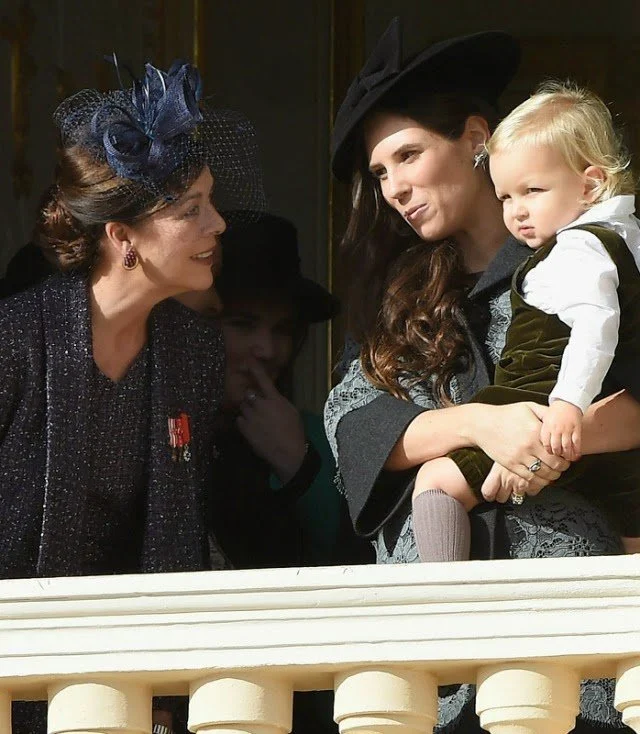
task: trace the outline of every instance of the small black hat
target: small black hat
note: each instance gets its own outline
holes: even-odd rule
[[[298,311],[297,316],[307,323],[327,321],[337,314],[339,303],[324,287],[302,275],[300,267],[297,232],[293,224],[285,218],[270,214],[259,214],[255,222],[228,230],[221,236],[222,252],[222,268],[215,285],[223,299],[236,292],[246,293],[251,290],[283,293],[292,298]]]
[[[520,47],[515,38],[501,31],[489,31],[442,41],[432,45],[409,60],[402,60],[402,43],[400,19],[396,16],[387,28],[360,72],[351,84],[336,116],[332,139],[332,170],[337,179],[348,182],[353,172],[354,134],[358,125],[372,108],[392,90],[399,90],[405,83],[413,88],[417,85],[425,94],[459,91],[468,92],[495,105],[498,98],[516,71],[520,58]]]

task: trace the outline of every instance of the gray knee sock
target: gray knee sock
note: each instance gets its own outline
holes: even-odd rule
[[[460,502],[440,490],[427,490],[416,497],[413,501],[413,528],[420,558],[424,562],[439,562],[468,560],[470,549],[470,522],[466,511]]]

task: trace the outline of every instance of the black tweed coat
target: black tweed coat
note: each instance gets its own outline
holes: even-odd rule
[[[90,376],[93,365],[88,289],[84,278],[57,275],[30,290],[0,302],[0,540],[0,578],[80,575],[87,485],[91,482],[88,457],[102,448],[88,443],[88,424],[96,418],[91,413]],[[146,465],[146,507],[139,566],[141,572],[197,571],[208,567],[209,550],[204,517],[205,491],[211,485],[215,426],[223,391],[224,359],[221,335],[216,326],[170,299],[155,307],[149,321],[149,386],[141,386],[150,398],[147,454],[138,458]],[[192,460],[188,462],[173,462],[168,441],[168,417],[183,412],[190,416]]]

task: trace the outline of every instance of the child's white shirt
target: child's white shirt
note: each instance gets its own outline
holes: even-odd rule
[[[640,223],[634,215],[635,206],[632,194],[614,197],[596,205],[557,232],[557,243],[547,257],[527,274],[522,285],[522,296],[527,303],[549,314],[555,314],[572,330],[563,355],[557,384],[550,395],[549,402],[559,399],[572,403],[584,412],[601,390],[603,380],[611,365],[617,344],[620,313],[617,289],[619,284],[617,268],[597,237],[588,232],[569,228],[586,224],[597,224],[612,229],[624,239],[640,271]]]

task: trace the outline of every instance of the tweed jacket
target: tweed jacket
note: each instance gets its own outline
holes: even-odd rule
[[[31,290],[0,302],[0,523],[0,577],[79,575],[87,488],[90,481],[88,455],[101,447],[88,445],[88,425],[92,419],[89,380],[93,364],[89,301],[85,278],[57,275]],[[140,566],[142,572],[186,571],[207,568],[207,541],[204,517],[204,493],[210,485],[214,448],[214,428],[222,396],[224,359],[221,336],[216,326],[170,299],[153,308],[149,323],[149,421],[146,454],[146,500]],[[184,411],[190,418],[192,461],[173,462],[168,441],[168,417]]]

